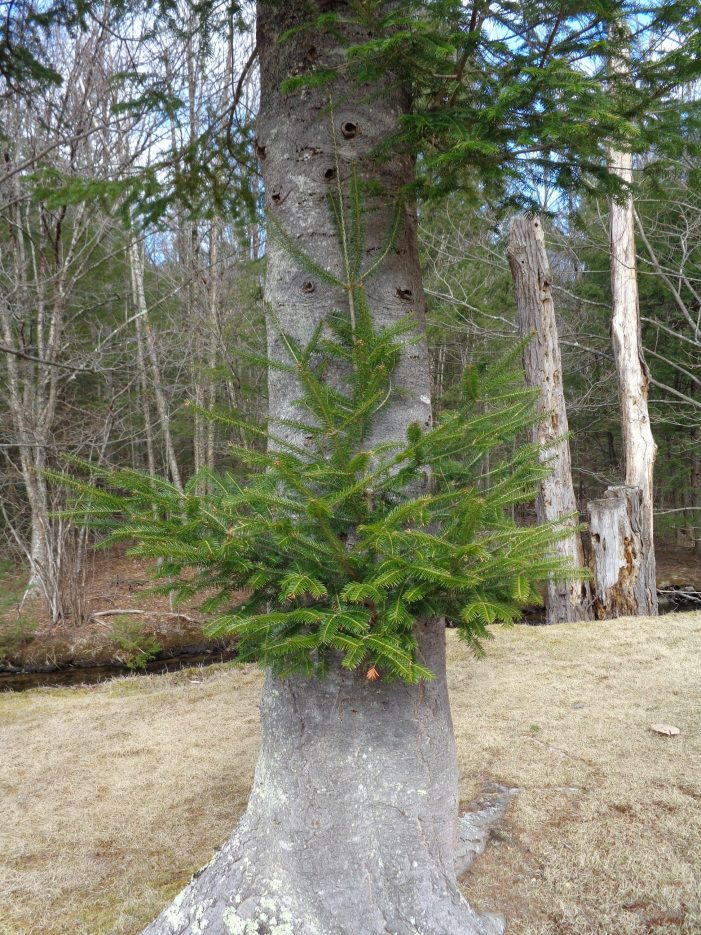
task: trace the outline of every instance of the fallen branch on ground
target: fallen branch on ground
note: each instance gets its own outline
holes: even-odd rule
[[[160,611],[154,610],[144,610],[129,608],[115,608],[98,612],[93,612],[91,616],[98,622],[100,622],[98,618],[120,615],[140,615],[161,616],[169,618],[179,618],[195,624],[201,622],[184,613]]]

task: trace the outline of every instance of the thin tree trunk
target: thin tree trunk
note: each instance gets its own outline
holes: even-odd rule
[[[142,325],[146,349],[149,360],[154,393],[166,455],[166,459],[173,484],[178,490],[182,491],[182,484],[170,428],[170,417],[167,404],[163,390],[159,363],[155,340],[148,317],[148,309],[145,295],[143,262],[138,242],[133,239],[129,246],[129,254],[133,287],[137,309]]]
[[[29,566],[29,578],[21,603],[40,596],[45,599],[52,623],[59,624],[63,619],[59,578],[55,573],[47,483],[41,472],[46,468],[47,451],[55,413],[57,373],[49,364],[56,354],[62,327],[64,306],[62,286],[65,274],[64,269],[45,269],[40,258],[43,241],[39,236],[32,240],[30,210],[20,211],[24,199],[18,173],[10,183],[9,214],[9,250],[11,254],[12,289],[4,294],[0,303],[0,325],[5,346],[20,351],[33,334],[41,361],[20,361],[12,354],[3,355],[6,368],[7,390],[7,406],[18,441],[20,469],[29,507],[30,532],[28,542],[13,528],[14,537],[25,553]],[[46,327],[46,283],[54,279],[56,291]],[[34,282],[28,280],[28,269],[33,270]],[[46,236],[46,231],[39,223],[38,228]]]
[[[696,556],[701,558],[701,429],[697,426],[692,433],[692,457],[691,480],[692,512],[692,535],[693,551]]]
[[[556,550],[575,568],[584,568],[584,555],[581,537],[577,529],[578,513],[572,480],[567,414],[562,381],[562,367],[552,291],[552,282],[541,220],[537,217],[525,216],[514,219],[510,229],[507,252],[515,288],[518,326],[521,336],[530,339],[523,352],[523,362],[527,386],[540,390],[537,409],[542,418],[533,426],[531,440],[542,447],[541,461],[546,462],[552,473],[541,482],[536,502],[536,515],[539,523],[551,522],[571,527],[571,534],[555,543]],[[548,582],[546,596],[546,620],[547,624],[592,619],[591,592],[587,582],[572,580]]]
[[[137,344],[137,365],[139,377],[141,403],[149,476],[156,477],[156,466],[152,424],[149,400],[149,384],[146,363],[144,324],[139,314],[135,320]],[[138,295],[134,291],[134,307],[138,307]],[[134,280],[132,276],[132,286],[134,286]]]
[[[211,223],[210,232],[209,265],[210,273],[208,299],[208,307],[209,317],[207,331],[207,374],[205,398],[205,404],[208,410],[212,410],[216,402],[216,386],[214,372],[217,360],[216,344],[219,327],[222,273],[220,250],[222,223],[218,218]],[[212,418],[207,421],[205,445],[205,465],[209,471],[213,471],[215,462],[216,424]]]
[[[277,935],[462,935],[502,931],[501,923],[477,917],[461,896],[456,882],[458,773],[446,685],[443,623],[432,621],[415,624],[421,657],[437,676],[434,682],[420,686],[371,682],[334,664],[326,680],[267,677],[262,699],[262,745],[249,807],[237,832],[216,858],[146,931],[150,935],[204,932],[208,935],[240,935],[265,932]],[[413,180],[413,161],[400,154],[378,164],[372,159],[375,149],[392,131],[409,102],[390,74],[373,89],[350,85],[343,69],[332,89],[335,107],[330,115],[328,88],[281,95],[280,82],[312,61],[317,67],[334,68],[343,62],[343,49],[334,31],[292,31],[280,45],[279,34],[307,22],[310,12],[304,0],[292,0],[284,5],[261,3],[257,14],[261,72],[261,105],[257,142],[265,182],[267,203],[276,223],[322,266],[341,272],[338,236],[328,208],[329,187],[346,181],[354,163],[362,179],[381,182],[384,196],[368,198],[366,260],[369,266],[386,241],[399,191]],[[303,267],[275,237],[267,239],[266,300],[280,327],[305,342],[319,321],[344,303],[344,296]],[[414,211],[408,205],[396,242],[367,284],[367,292],[378,326],[389,325],[412,310],[421,321],[424,310]],[[429,359],[424,338],[405,350],[394,374],[395,394],[375,424],[373,443],[404,437],[409,423],[431,424]],[[269,405],[271,416],[295,419],[298,390],[293,374],[269,370]],[[276,327],[269,327],[269,356],[285,359]],[[293,428],[275,426],[277,432],[304,444]],[[345,26],[348,41],[359,41],[360,34]],[[344,21],[345,5],[330,4]]]
[[[642,614],[657,614],[657,602],[653,526],[653,472],[657,448],[652,433],[648,409],[648,372],[644,359],[641,337],[636,266],[633,203],[630,195],[622,203],[612,199],[610,203],[610,236],[612,304],[611,335],[618,382],[624,466],[625,485],[638,487],[641,492],[641,545],[642,553],[637,573],[643,577],[644,587],[640,592],[645,598],[635,612]],[[630,153],[611,151],[610,156],[610,169],[629,185],[632,181],[632,157]]]

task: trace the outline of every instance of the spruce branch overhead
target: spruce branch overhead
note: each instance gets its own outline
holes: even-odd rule
[[[371,0],[319,13],[310,6],[308,21],[292,25],[280,38],[282,45],[299,34],[352,33],[356,39],[345,41],[343,57],[335,67],[317,66],[312,55],[282,86],[290,94],[304,87],[334,89],[350,73],[362,97],[378,75],[393,74],[411,96],[411,108],[383,145],[388,155],[401,149],[418,158],[418,188],[426,198],[461,189],[477,199],[531,207],[538,202],[533,193],[545,181],[567,192],[621,194],[621,181],[608,171],[606,154],[610,147],[646,154],[646,172],[657,171],[693,146],[701,112],[693,89],[701,74],[701,15],[696,0],[669,3],[658,0],[595,0],[566,4],[558,0],[484,3],[480,0],[403,0],[391,4]],[[153,30],[165,27],[181,42],[197,36],[206,57],[212,34],[230,27],[250,51],[242,63],[233,97],[226,106],[213,109],[189,143],[164,150],[153,166],[133,167],[121,181],[133,207],[147,224],[161,222],[173,202],[195,217],[217,211],[241,218],[255,217],[255,131],[251,114],[240,98],[253,73],[257,50],[251,41],[252,20],[238,7],[229,27],[227,6],[198,2],[193,22],[182,25],[171,0],[159,0],[143,16]],[[13,5],[6,23],[5,49],[0,49],[0,93],[23,93],[62,80],[42,31],[47,28],[85,29],[97,9],[92,3],[68,4],[50,3],[39,11],[24,0]],[[165,76],[150,65],[118,74],[124,92],[114,115],[129,114],[136,122],[154,119],[178,125],[188,110],[187,95],[170,93]],[[112,197],[115,181],[69,179],[51,181],[51,196],[57,202],[97,196]],[[105,11],[112,35],[128,37],[133,14],[141,5],[120,1]],[[627,74],[612,75],[611,64],[620,59],[626,45]],[[610,27],[618,22],[628,23],[630,36]]]

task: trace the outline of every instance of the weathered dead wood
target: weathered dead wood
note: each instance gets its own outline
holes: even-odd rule
[[[198,622],[195,618],[179,612],[169,612],[153,610],[147,610],[127,608],[115,608],[97,612],[93,612],[91,616],[95,619],[112,616],[123,615],[158,616],[162,617],[182,619],[194,623]]]
[[[591,537],[591,556],[590,561],[593,577],[595,615],[599,620],[650,613],[647,588],[650,572],[648,565],[652,560],[654,573],[654,554],[645,548],[643,533],[644,518],[642,493],[639,488],[630,486],[612,486],[607,489],[603,498],[588,503]]]
[[[510,229],[507,252],[515,289],[518,327],[522,337],[530,339],[523,352],[523,364],[527,386],[540,390],[538,409],[541,419],[531,429],[531,440],[541,447],[541,459],[551,468],[551,474],[541,482],[536,503],[537,522],[553,522],[571,529],[571,534],[555,543],[556,550],[574,569],[585,566],[581,538],[577,528],[578,514],[572,480],[567,414],[562,382],[562,367],[552,290],[552,282],[541,220],[533,215],[515,218]],[[548,582],[546,594],[546,620],[547,624],[592,619],[591,593],[588,582],[573,579]]]
[[[639,488],[641,495],[640,521],[641,525],[640,549],[644,556],[637,573],[644,576],[643,589],[635,588],[639,596],[637,614],[658,614],[653,533],[653,471],[657,448],[652,433],[648,407],[649,372],[644,359],[641,335],[636,259],[633,195],[627,194],[623,201],[612,198],[609,203],[609,221],[612,305],[611,338],[618,379],[619,402],[624,461],[624,483]],[[612,149],[609,153],[609,170],[627,186],[633,183],[633,162],[631,153]],[[624,74],[628,63],[623,56],[614,66],[615,71]],[[628,28],[619,21],[611,29],[624,31]]]

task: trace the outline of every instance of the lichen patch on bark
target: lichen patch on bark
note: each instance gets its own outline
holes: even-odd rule
[[[172,927],[175,932],[185,921],[180,909],[185,895],[185,891],[183,891],[177,895],[166,911],[165,916],[166,920]]]
[[[225,909],[223,915],[223,921],[230,935],[295,935],[292,923],[292,914],[287,910],[280,911],[272,899],[265,897],[261,899],[255,919],[243,919],[233,907]],[[279,911],[279,917],[275,913]]]

